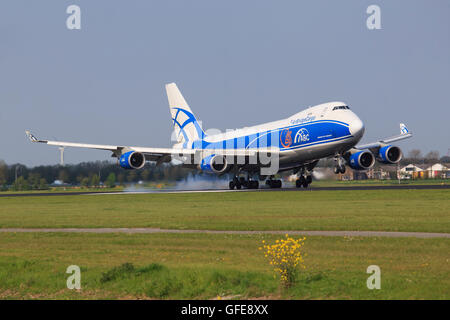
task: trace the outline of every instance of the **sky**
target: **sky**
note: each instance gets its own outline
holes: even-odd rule
[[[24,130],[29,129],[39,138],[88,143],[156,147],[171,147],[172,126],[164,85],[175,81],[205,130],[213,127],[223,131],[285,118],[309,106],[331,101],[345,101],[364,122],[367,131],[361,142],[370,142],[399,133],[399,122],[405,122],[415,137],[397,144],[406,152],[417,147],[424,153],[435,149],[444,156],[450,147],[450,112],[448,95],[450,88],[450,0],[402,1],[359,0],[339,1],[185,0],[120,1],[104,0],[42,0],[38,1],[2,0],[0,6],[0,158],[11,164],[19,162],[27,165],[58,164],[59,148],[28,142]],[[109,152],[69,148],[65,152],[65,163],[111,159]],[[69,30],[66,25],[68,5],[78,5],[81,10],[81,30]],[[366,22],[368,5],[379,5],[381,29],[368,30]]]

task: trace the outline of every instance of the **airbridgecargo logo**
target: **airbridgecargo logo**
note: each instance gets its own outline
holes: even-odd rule
[[[304,142],[306,142],[310,140],[309,135],[309,133],[307,129],[303,128],[301,128],[296,134],[294,139],[294,143],[297,144]]]
[[[280,137],[280,142],[283,147],[286,148],[290,147],[293,141],[292,140],[292,131],[288,129],[285,129],[281,132]]]

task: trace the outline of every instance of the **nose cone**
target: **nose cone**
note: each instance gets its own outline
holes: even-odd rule
[[[364,133],[364,125],[362,121],[358,118],[357,117],[351,121],[349,128],[351,134],[358,139],[361,138]]]

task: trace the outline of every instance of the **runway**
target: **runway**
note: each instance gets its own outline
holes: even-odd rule
[[[1,228],[0,233],[92,233],[96,234],[115,233],[140,234],[170,233],[187,234],[191,233],[212,234],[234,234],[241,235],[264,234],[275,234],[283,235],[285,234],[303,236],[316,236],[339,237],[379,237],[402,238],[406,237],[421,238],[450,238],[450,233],[437,233],[415,232],[398,232],[376,231],[338,231],[286,230],[253,231],[221,230],[193,230],[169,229],[147,228]]]
[[[90,192],[86,191],[74,192],[64,192],[22,193],[0,194],[0,198],[15,197],[23,197],[62,196],[91,195],[114,195],[121,194],[119,195],[134,194],[164,194],[187,193],[202,193],[225,192],[262,192],[285,191],[305,192],[312,191],[344,191],[367,190],[437,190],[450,189],[450,185],[380,185],[378,186],[344,186],[322,187],[315,187],[313,186],[306,189],[291,187],[286,187],[278,189],[272,189],[263,187],[259,189],[244,189],[240,190],[218,189],[175,189],[153,190],[144,190],[112,192]]]

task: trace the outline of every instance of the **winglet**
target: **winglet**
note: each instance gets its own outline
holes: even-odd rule
[[[400,131],[401,135],[405,135],[409,133],[409,131],[407,127],[404,123],[400,123]]]
[[[45,142],[47,141],[37,139],[29,130],[26,130],[25,132],[27,136],[31,142]]]

